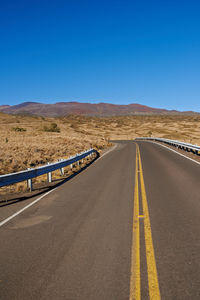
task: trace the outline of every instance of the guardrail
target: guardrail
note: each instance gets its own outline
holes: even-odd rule
[[[97,154],[97,151],[94,149],[90,149],[86,151],[71,157],[68,159],[64,159],[60,160],[57,162],[53,163],[49,163],[46,165],[36,168],[29,168],[28,170],[2,175],[0,175],[0,187],[6,186],[12,184],[28,180],[27,181],[28,186],[31,192],[32,190],[32,179],[36,177],[40,176],[44,174],[47,174],[47,178],[49,182],[52,182],[52,172],[56,170],[60,169],[61,175],[64,175],[64,167],[71,165],[71,169],[73,167],[73,163],[77,162],[78,166],[79,165],[79,161],[83,159],[88,156],[90,156],[94,153]]]
[[[193,152],[195,154],[199,155],[200,153],[200,146],[191,144],[190,143],[186,143],[175,140],[166,139],[162,138],[150,137],[139,137],[141,138],[136,138],[136,140],[149,140],[153,141],[162,142],[166,144],[171,145],[177,148],[182,149],[189,152]]]

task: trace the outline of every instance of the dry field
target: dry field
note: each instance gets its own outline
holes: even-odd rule
[[[62,158],[66,158],[74,154],[93,147],[100,151],[104,148],[110,146],[109,140],[122,139],[133,139],[140,136],[153,136],[180,140],[200,145],[200,116],[197,115],[189,116],[180,115],[176,116],[169,115],[161,116],[143,116],[101,117],[70,116],[59,118],[48,118],[17,115],[7,115],[0,112],[0,175],[27,169],[27,168],[42,165]],[[23,190],[24,186],[18,183],[18,190]],[[8,190],[5,188],[1,188],[0,192]]]

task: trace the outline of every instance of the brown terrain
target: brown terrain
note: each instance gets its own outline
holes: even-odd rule
[[[200,145],[200,115],[149,115],[127,116],[96,117],[77,115],[72,115],[54,118],[47,117],[20,115],[11,115],[0,113],[0,175],[24,170],[30,167],[34,167],[55,161],[61,158],[66,158],[89,148],[94,147],[100,152],[111,145],[110,140],[134,139],[135,137],[148,136],[153,136],[174,139]],[[20,183],[14,186],[1,188],[0,194],[12,190],[23,191],[26,187],[26,183]],[[46,176],[36,178],[37,182],[46,179]]]
[[[54,117],[67,115],[72,114],[86,115],[93,116],[110,116],[146,114],[178,114],[181,113],[173,110],[170,111],[163,109],[154,108],[138,104],[120,105],[105,103],[92,104],[90,103],[68,102],[60,102],[53,104],[47,104],[32,102],[25,102],[18,105],[8,106],[10,105],[4,105],[0,106],[0,111],[10,114],[24,114]],[[188,112],[182,112],[187,114]]]

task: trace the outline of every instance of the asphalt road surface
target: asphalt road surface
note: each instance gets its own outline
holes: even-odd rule
[[[39,201],[0,227],[0,300],[55,299],[65,299],[70,300],[85,299],[89,300],[148,299],[191,300],[200,299],[200,165],[169,150],[157,144],[150,142],[131,142],[120,141],[114,149],[98,160],[87,169],[44,197]],[[0,222],[35,199],[0,208]]]

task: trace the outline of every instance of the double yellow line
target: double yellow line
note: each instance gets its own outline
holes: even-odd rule
[[[136,158],[135,181],[134,200],[133,223],[133,239],[132,243],[131,264],[130,294],[129,300],[141,300],[141,285],[140,262],[140,222],[144,222],[145,246],[146,252],[147,270],[148,276],[149,298],[151,300],[161,300],[158,280],[154,250],[151,229],[148,207],[146,194],[143,174],[141,158],[140,153],[139,147],[136,143]],[[139,213],[139,180],[140,178],[141,193],[143,213],[141,216]]]

